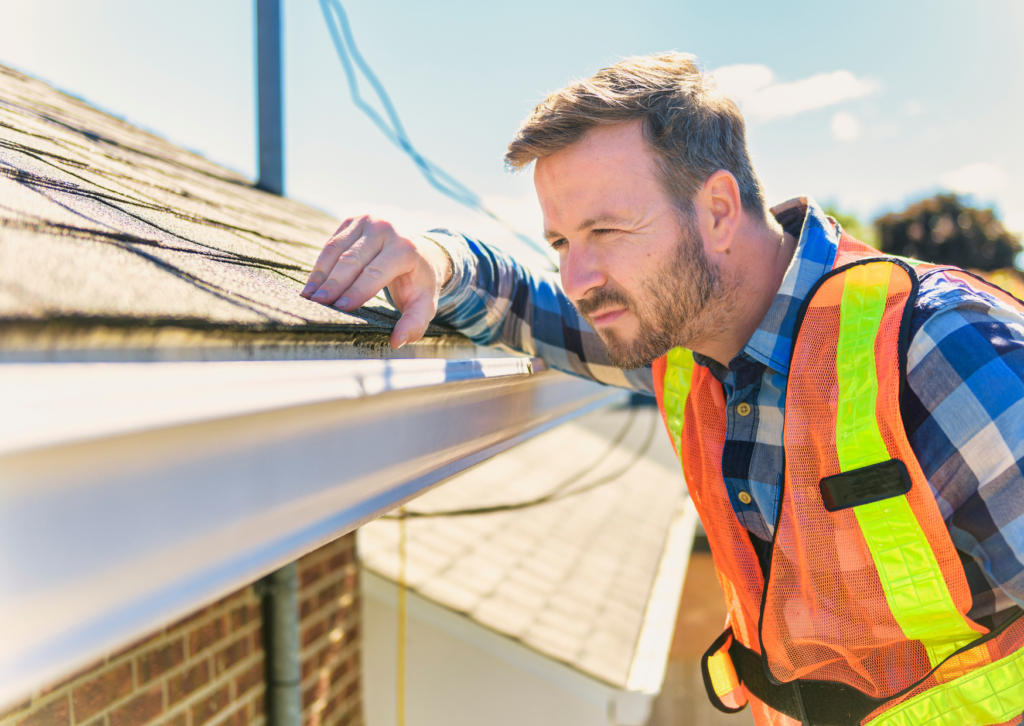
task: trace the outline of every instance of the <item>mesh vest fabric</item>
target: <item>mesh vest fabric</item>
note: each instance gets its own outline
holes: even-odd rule
[[[725,597],[730,625],[736,638],[746,647],[759,652],[757,628],[763,577],[757,556],[746,532],[735,517],[721,474],[722,454],[726,433],[725,402],[721,385],[705,367],[693,364],[692,354],[681,349],[669,353],[669,360],[655,361],[654,374],[664,384],[657,389],[657,397],[674,442],[680,441],[688,490],[696,505],[707,534],[719,580]]]
[[[911,599],[918,610],[934,601],[950,600],[961,621],[948,644],[958,646],[987,631],[963,618],[971,603],[968,583],[935,501],[904,432],[899,409],[900,373],[899,343],[901,326],[914,280],[904,267],[890,262],[872,262],[828,278],[810,299],[794,346],[787,397],[784,442],[787,458],[784,489],[765,601],[762,635],[772,675],[783,683],[803,678],[846,683],[873,697],[889,697],[912,685],[934,667],[920,634],[930,623],[909,631],[882,583],[887,571],[902,569],[899,599]],[[833,512],[826,511],[819,486],[823,478],[891,459],[904,461],[913,485],[904,497]],[[855,276],[878,273],[883,278],[864,290],[883,291],[878,320],[872,320],[870,304],[847,293]],[[860,329],[850,335],[868,335],[866,350],[840,351],[842,307]],[[865,362],[873,369],[841,384],[837,361],[846,368]],[[919,563],[933,558],[941,577]],[[886,558],[902,558],[902,568],[885,565]],[[900,536],[907,529],[918,538]]]
[[[911,268],[890,258],[878,260],[878,252],[843,234],[834,273],[827,276],[809,298],[794,346],[785,409],[785,481],[767,587],[747,532],[736,519],[720,471],[726,432],[725,404],[721,384],[685,350],[677,349],[653,365],[658,399],[707,534],[737,642],[763,655],[773,681],[821,681],[845,684],[870,697],[890,700],[863,720],[890,726],[918,723],[1019,723],[1024,704],[1024,665],[1014,658],[1024,636],[1024,624],[1015,624],[995,638],[983,638],[987,630],[965,617],[972,600],[963,570],[936,503],[905,434],[899,408],[906,317],[912,305],[917,281]],[[890,461],[902,461],[910,478],[907,494],[835,511],[825,509],[820,488],[821,479]],[[788,718],[747,693],[757,724],[786,723]],[[945,272],[1021,308],[1021,302],[957,269]],[[1014,699],[1020,697],[1020,708],[1010,717]]]

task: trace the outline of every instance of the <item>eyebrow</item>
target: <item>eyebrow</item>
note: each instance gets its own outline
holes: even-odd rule
[[[619,224],[624,222],[624,218],[614,214],[603,214],[585,220],[578,225],[575,231],[579,232],[603,225],[612,224]],[[544,236],[548,241],[564,237],[564,235],[554,230],[545,230]]]

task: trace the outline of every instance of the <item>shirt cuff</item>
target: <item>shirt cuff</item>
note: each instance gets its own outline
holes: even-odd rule
[[[452,263],[452,275],[440,291],[438,308],[439,312],[458,306],[459,302],[468,295],[473,295],[466,283],[476,279],[477,275],[478,260],[463,235],[444,229],[435,229],[420,235],[439,245],[450,256]]]
[[[419,235],[440,246],[448,255],[452,264],[451,276],[441,289],[439,294],[438,313],[446,309],[454,309],[464,297],[473,295],[471,291],[465,289],[464,281],[476,279],[478,261],[464,236],[446,229],[434,229]],[[386,287],[384,293],[389,303],[394,307],[394,302],[389,291]]]

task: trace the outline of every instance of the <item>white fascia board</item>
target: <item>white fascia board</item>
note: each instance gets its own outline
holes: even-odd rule
[[[649,595],[648,602],[627,681],[627,691],[657,696],[662,687],[674,633],[683,588],[698,519],[697,511],[691,499],[687,497],[680,502],[680,506],[670,525],[654,582]]]
[[[510,637],[487,627],[466,615],[434,602],[411,590],[407,590],[407,616],[421,621],[490,655],[531,674],[591,704],[606,709],[613,703],[618,689],[540,652]],[[360,583],[364,599],[374,600],[397,608],[398,594],[398,583],[362,566],[360,570]]]
[[[563,421],[621,398],[622,392],[545,369],[536,361],[509,359],[0,365],[0,707],[226,595],[414,497],[444,479]]]
[[[466,615],[434,602],[411,590],[407,590],[407,616],[427,624],[490,655],[537,677],[588,703],[608,711],[610,726],[644,726],[648,721],[657,691],[649,692],[617,688],[484,625]],[[363,566],[359,572],[364,606],[375,601],[397,608],[398,586],[394,581]]]
[[[627,680],[626,689],[616,694],[614,716],[617,726],[642,726],[648,722],[655,698],[661,691],[675,629],[677,616],[698,518],[696,508],[688,497],[683,499],[670,525],[654,582],[648,597],[648,602]]]

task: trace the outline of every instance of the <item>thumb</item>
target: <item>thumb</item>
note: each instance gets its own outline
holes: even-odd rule
[[[436,301],[432,296],[424,295],[415,298],[409,301],[404,310],[390,337],[391,347],[396,350],[406,344],[418,341],[423,337],[430,322],[436,313],[437,305]]]

